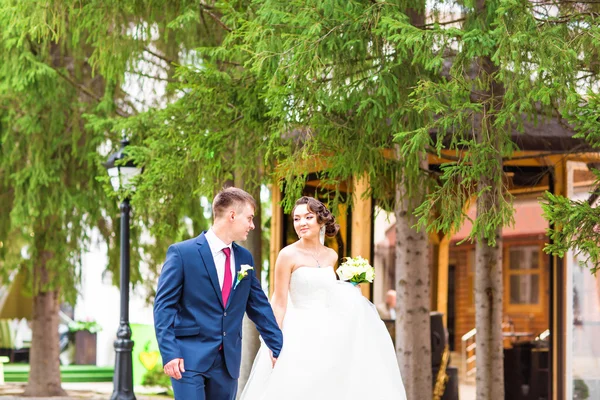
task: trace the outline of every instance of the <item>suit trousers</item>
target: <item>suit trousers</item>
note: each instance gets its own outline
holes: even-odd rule
[[[182,374],[182,378],[178,380],[171,378],[174,394],[176,400],[234,400],[236,396],[238,380],[231,377],[228,372],[225,363],[224,355],[221,349],[211,367],[203,373],[187,370]]]

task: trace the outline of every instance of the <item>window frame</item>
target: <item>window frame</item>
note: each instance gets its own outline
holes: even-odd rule
[[[505,313],[543,313],[546,302],[546,291],[545,293],[547,275],[545,272],[546,263],[544,257],[546,256],[543,250],[544,245],[538,241],[524,241],[516,243],[504,243],[503,256],[503,266],[504,302]],[[512,276],[519,276],[522,275],[538,275],[538,303],[516,304],[512,304],[510,301],[511,286],[510,282]],[[510,269],[510,255],[511,249],[518,248],[531,248],[538,247],[538,261],[536,269]]]

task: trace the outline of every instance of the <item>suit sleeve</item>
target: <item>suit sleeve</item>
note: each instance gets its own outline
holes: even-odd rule
[[[163,366],[170,361],[176,358],[184,358],[182,356],[174,334],[174,323],[178,308],[178,305],[181,297],[183,284],[183,265],[180,252],[176,246],[172,245],[168,249],[166,257],[158,283],[156,295],[154,303],[154,321],[156,336],[163,362]]]
[[[248,316],[255,324],[265,343],[273,353],[274,358],[278,357],[283,345],[283,336],[275,318],[272,308],[255,274],[252,273],[251,287],[248,300],[246,307],[246,312]]]

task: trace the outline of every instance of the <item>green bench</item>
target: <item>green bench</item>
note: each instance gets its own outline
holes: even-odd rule
[[[5,356],[0,356],[0,385],[3,385],[4,383],[4,364],[9,362],[9,358]]]

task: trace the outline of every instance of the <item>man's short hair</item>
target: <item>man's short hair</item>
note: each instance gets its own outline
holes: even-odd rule
[[[213,200],[212,209],[214,218],[221,217],[226,211],[232,207],[238,209],[247,204],[251,205],[256,210],[256,202],[250,194],[241,189],[233,187],[229,187],[220,191]]]

